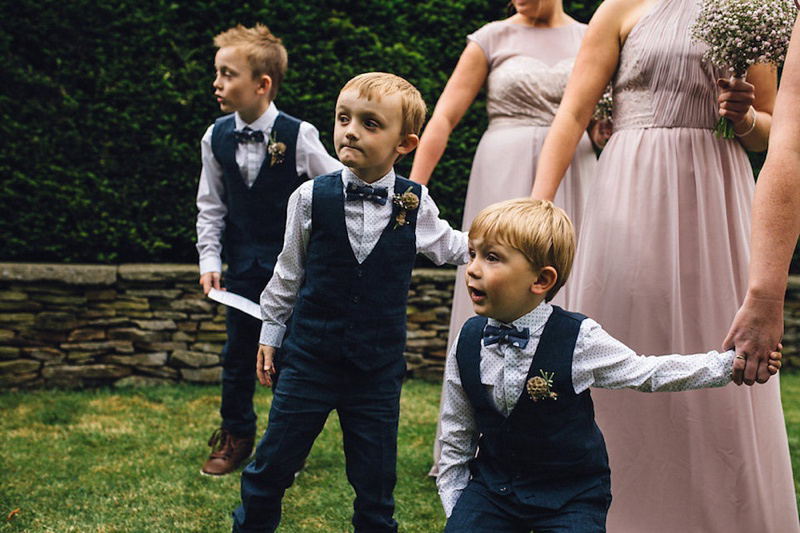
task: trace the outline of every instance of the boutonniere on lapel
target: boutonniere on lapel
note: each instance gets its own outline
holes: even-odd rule
[[[273,131],[269,138],[269,142],[267,150],[270,156],[270,167],[282,163],[285,156],[286,146],[284,143],[276,140],[276,132]]]
[[[418,208],[419,204],[419,197],[412,192],[412,188],[410,185],[407,190],[401,195],[395,195],[393,198],[393,203],[397,208],[397,213],[395,217],[396,222],[393,229],[404,226],[407,223],[406,218],[407,212]]]
[[[539,370],[541,375],[530,378],[527,382],[526,387],[528,393],[532,401],[536,402],[540,400],[550,399],[555,400],[557,399],[557,393],[552,391],[554,372],[548,373],[543,370]]]

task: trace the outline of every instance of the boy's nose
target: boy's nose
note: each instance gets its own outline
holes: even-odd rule
[[[466,274],[468,278],[478,278],[480,274],[480,270],[475,260],[470,260],[466,267]]]
[[[351,139],[356,139],[357,137],[357,133],[352,125],[348,125],[347,129],[345,130],[345,134],[346,138]]]

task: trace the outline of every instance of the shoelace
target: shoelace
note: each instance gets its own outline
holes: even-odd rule
[[[223,455],[227,455],[227,453],[223,453],[230,443],[230,433],[226,430],[222,428],[218,428],[210,437],[208,444],[212,449],[212,455],[218,456]]]

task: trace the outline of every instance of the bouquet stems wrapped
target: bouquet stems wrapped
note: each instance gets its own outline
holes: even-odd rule
[[[748,67],[757,63],[768,63],[780,68],[784,61],[797,11],[794,6],[794,0],[703,0],[700,12],[691,30],[694,39],[707,45],[707,49],[704,54],[704,59],[717,67],[728,68],[733,77],[744,79]],[[728,119],[721,116],[714,129],[717,136],[729,139],[734,137],[733,123]]]

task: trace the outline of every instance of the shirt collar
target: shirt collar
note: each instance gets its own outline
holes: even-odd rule
[[[346,187],[348,182],[354,182],[358,185],[369,185],[375,187],[386,187],[390,193],[394,190],[395,174],[394,169],[391,169],[388,173],[378,180],[370,184],[368,184],[359,178],[348,168],[344,166],[342,173],[342,177],[343,187]]]
[[[553,311],[553,305],[543,300],[535,309],[513,321],[512,323],[506,324],[492,318],[488,318],[488,324],[495,326],[499,326],[503,325],[515,327],[521,330],[527,327],[532,335],[538,331],[542,330]]]
[[[241,117],[238,112],[235,115],[235,128],[238,132],[246,126],[255,131],[263,131],[268,134],[270,133],[275,120],[279,114],[274,102],[271,102],[268,108],[260,117],[250,124],[246,123]]]

